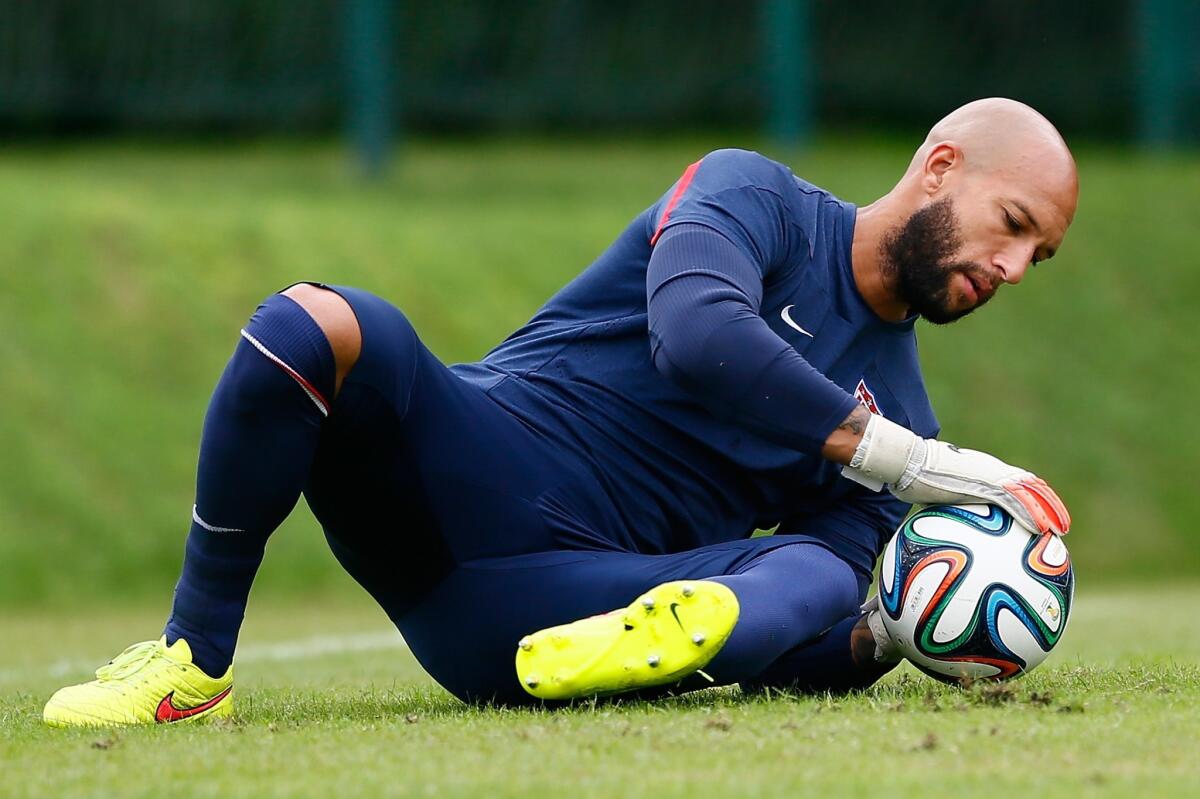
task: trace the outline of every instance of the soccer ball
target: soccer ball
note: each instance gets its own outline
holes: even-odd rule
[[[951,682],[984,678],[1006,679],[1022,675],[1041,663],[1062,637],[1073,600],[1074,578],[1069,555],[1060,537],[1049,533],[1038,536],[1016,522],[1004,511],[991,505],[927,506],[908,516],[884,550],[878,582],[879,602],[883,623],[903,653],[915,666],[936,679]]]

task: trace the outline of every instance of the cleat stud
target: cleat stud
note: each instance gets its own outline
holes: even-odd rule
[[[694,594],[694,587],[690,584],[684,584],[681,588],[681,592],[684,597],[692,597]]]
[[[528,675],[525,680],[525,684],[530,688],[535,688],[540,684],[540,679],[535,675]]]
[[[644,596],[641,600],[641,605],[647,610],[652,610],[655,606],[655,601],[652,597],[648,596]]]
[[[653,668],[657,667],[660,663],[660,658],[657,654],[653,654],[647,657],[647,664]]]
[[[702,633],[695,633],[691,639],[694,644],[698,646],[703,645],[706,639],[705,635]]]
[[[521,639],[519,645],[520,649],[524,651],[530,651],[533,647],[533,643],[530,637],[526,636]]]

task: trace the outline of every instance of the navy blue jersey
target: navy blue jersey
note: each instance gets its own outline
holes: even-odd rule
[[[926,437],[939,432],[919,368],[913,319],[894,324],[876,317],[857,291],[850,265],[856,207],[794,176],[788,168],[753,152],[721,149],[692,164],[677,183],[634,221],[592,265],[555,295],[530,320],[478,363],[452,366],[455,373],[486,388],[490,396],[535,431],[578,455],[605,492],[609,507],[598,514],[596,535],[621,547],[648,553],[668,553],[743,538],[761,527],[823,539],[861,571],[869,571],[883,543],[908,508],[885,492],[874,493],[840,476],[841,467],[819,457],[820,445],[858,402]]]

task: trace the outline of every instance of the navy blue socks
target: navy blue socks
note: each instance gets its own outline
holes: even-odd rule
[[[329,412],[335,389],[335,359],[326,337],[306,311],[291,299],[279,293],[267,299],[252,317],[212,396],[204,424],[199,461],[196,498],[181,577],[176,588],[172,613],[164,630],[168,643],[184,637],[191,647],[196,665],[214,678],[223,674],[231,662],[251,585],[262,559],[267,538],[295,507],[313,463],[323,421]]]
[[[760,691],[770,688],[808,692],[829,692],[840,693],[850,690],[868,687],[887,672],[894,664],[871,664],[865,667],[855,661],[851,637],[855,627],[862,617],[858,612],[840,621],[827,632],[816,639],[786,652],[755,677],[741,682],[743,690]]]
[[[761,554],[735,574],[707,578],[731,588],[738,599],[740,607],[739,619],[728,641],[705,670],[719,684],[733,683],[764,672],[784,655],[814,640],[852,614],[858,618],[858,585],[851,566],[818,544],[791,544]],[[816,652],[802,665],[807,669],[840,671],[846,667],[850,654],[847,631],[844,652],[836,645]]]

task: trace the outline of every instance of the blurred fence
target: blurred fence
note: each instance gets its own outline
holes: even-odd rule
[[[382,85],[407,126],[423,129],[614,128],[664,129],[685,126],[758,126],[780,104],[812,97],[812,115],[822,122],[919,127],[966,99],[995,93],[1018,97],[1047,110],[1065,129],[1103,136],[1174,140],[1196,137],[1200,119],[1200,4],[1190,0],[1096,0],[1087,4],[1011,0],[896,2],[881,0],[783,0],[735,3],[712,0],[531,0],[527,2],[358,0],[0,0],[0,130],[116,128],[317,130],[335,127],[345,114],[346,80],[363,33],[346,13],[365,2],[381,7],[388,75]],[[779,24],[797,41],[790,61],[800,88],[791,93],[772,90],[772,32],[779,43]],[[779,13],[792,5],[803,13]]]

